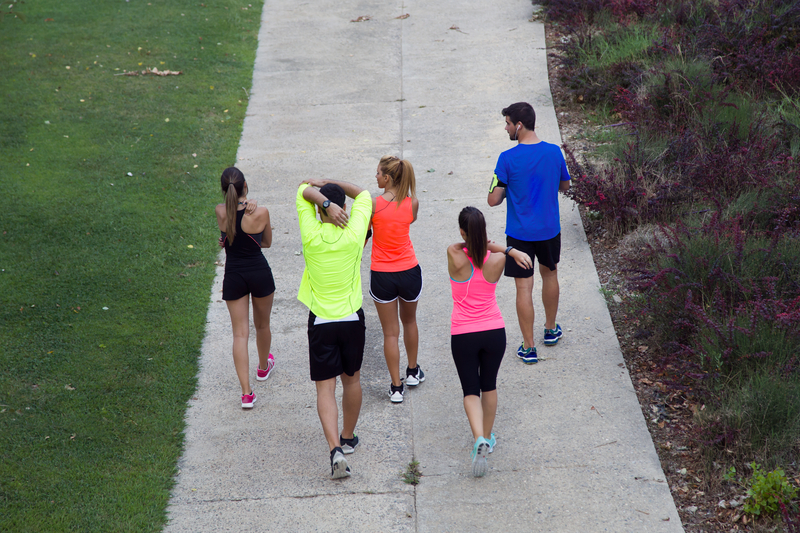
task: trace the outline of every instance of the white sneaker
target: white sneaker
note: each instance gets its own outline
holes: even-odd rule
[[[331,477],[334,479],[339,479],[350,476],[351,472],[343,453],[342,449],[340,447],[336,447],[331,452]]]
[[[425,381],[425,376],[419,365],[414,369],[407,368],[406,372],[406,376],[405,383],[410,386],[417,386],[421,382]]]
[[[404,386],[402,382],[401,385],[397,387],[391,385],[389,394],[391,402],[396,403],[402,403],[404,398]]]

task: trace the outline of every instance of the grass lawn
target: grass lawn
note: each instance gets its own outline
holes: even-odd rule
[[[0,147],[0,514],[0,531],[159,531],[166,521],[165,510],[182,446],[186,403],[195,389],[197,367],[218,246],[213,207],[220,199],[219,174],[234,162],[250,88],[262,4],[261,0],[179,0],[67,2],[52,0],[29,0],[12,8],[25,15],[25,21],[7,16],[0,23]],[[182,72],[177,76],[121,75],[147,68]]]

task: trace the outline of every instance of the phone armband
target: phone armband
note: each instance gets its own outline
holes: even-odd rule
[[[499,185],[499,181],[497,176],[498,175],[494,174],[492,180],[489,191],[489,193],[492,193],[497,186]]]

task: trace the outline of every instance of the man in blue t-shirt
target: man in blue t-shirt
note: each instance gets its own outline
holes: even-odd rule
[[[558,146],[540,140],[534,131],[536,114],[530,103],[518,102],[502,110],[510,140],[518,142],[517,146],[500,154],[488,197],[489,206],[499,206],[507,197],[507,246],[537,257],[543,284],[542,299],[545,310],[544,345],[555,345],[564,333],[556,322],[559,297],[559,286],[557,276],[557,265],[560,259],[561,236],[558,193],[569,190],[570,179],[563,154]],[[523,341],[517,352],[518,357],[528,364],[539,362],[533,336],[534,313],[532,293],[533,289],[533,269],[520,268],[514,260],[506,257],[505,276],[516,278],[516,307]]]

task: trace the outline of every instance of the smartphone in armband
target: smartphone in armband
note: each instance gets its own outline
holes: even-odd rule
[[[492,193],[499,184],[499,182],[498,178],[496,174],[494,174],[492,180],[489,191],[489,193]]]

